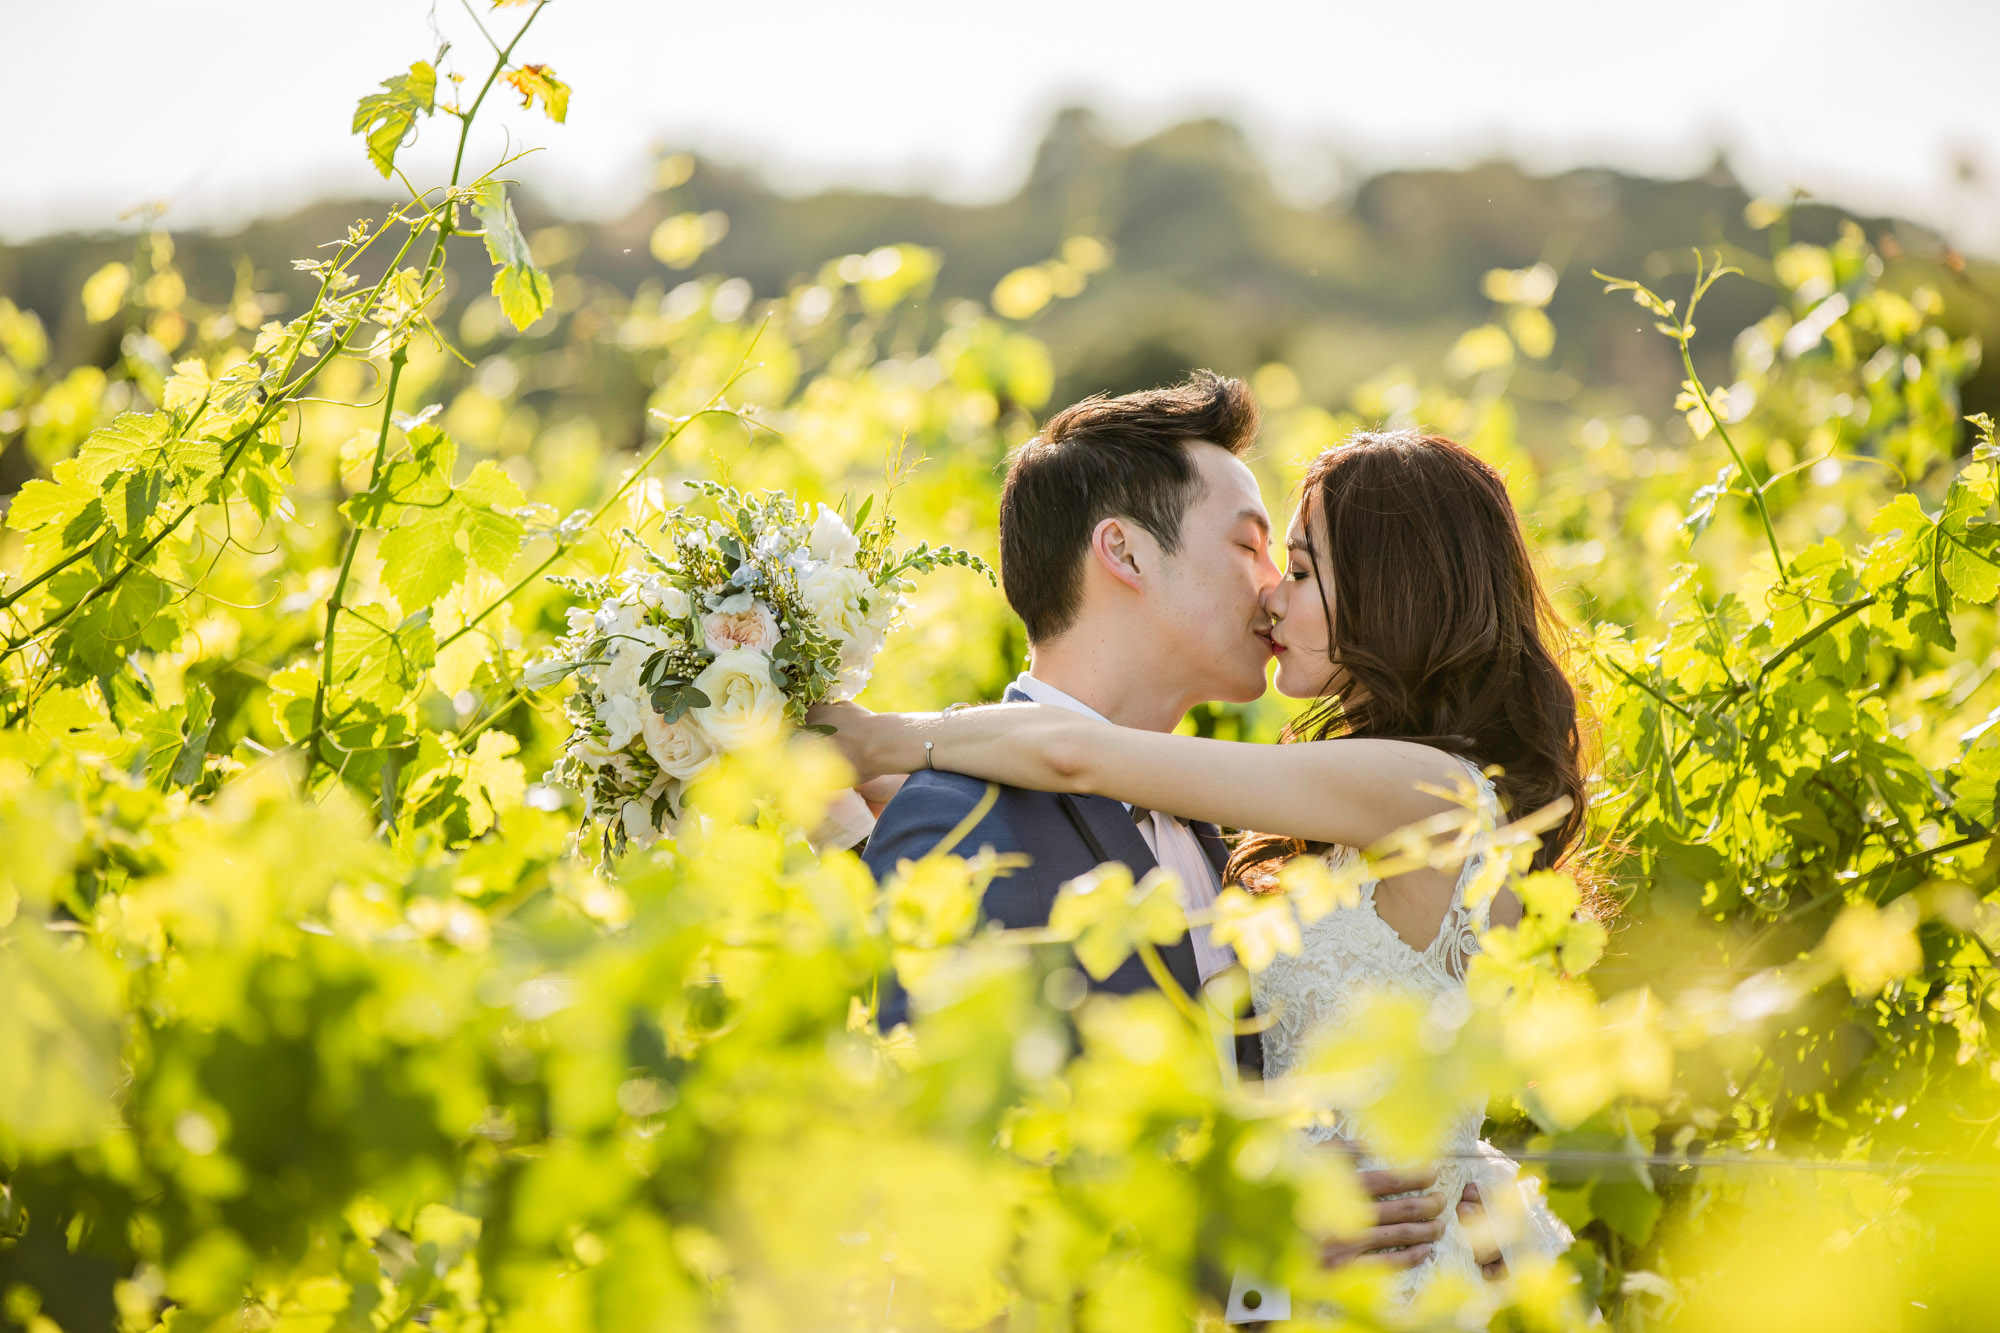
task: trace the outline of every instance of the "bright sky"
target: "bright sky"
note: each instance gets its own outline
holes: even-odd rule
[[[565,127],[514,111],[499,119],[524,143],[549,149],[514,170],[577,212],[618,212],[646,187],[652,146],[694,147],[753,165],[792,189],[835,182],[929,188],[962,200],[1001,197],[1015,188],[1052,110],[1072,100],[1098,107],[1120,131],[1140,133],[1191,113],[1223,112],[1244,121],[1305,192],[1327,180],[1328,146],[1360,166],[1457,164],[1502,151],[1543,169],[1597,162],[1664,174],[1700,170],[1719,146],[1752,185],[1775,193],[1795,184],[1858,208],[1916,216],[1978,249],[2000,254],[2000,4],[1993,0],[1386,0],[1148,0],[1012,0],[1002,7],[935,0],[553,0],[516,55],[549,65],[576,90]],[[0,0],[0,50],[8,51],[10,127],[0,138],[0,239],[112,225],[133,206],[165,199],[173,224],[232,222],[333,192],[382,190],[346,129],[357,97],[450,37],[453,63],[476,83],[490,54],[459,0]],[[414,159],[429,184],[449,149],[436,123]],[[473,2],[499,36],[527,11]]]

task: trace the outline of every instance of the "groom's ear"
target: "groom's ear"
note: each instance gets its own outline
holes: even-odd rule
[[[1113,578],[1136,591],[1144,591],[1144,578],[1141,571],[1141,558],[1150,553],[1150,543],[1146,542],[1144,532],[1128,519],[1112,516],[1101,520],[1091,534],[1090,559]]]

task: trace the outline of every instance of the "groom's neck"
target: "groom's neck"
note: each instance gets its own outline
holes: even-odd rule
[[[1063,642],[1036,648],[1028,674],[1078,700],[1117,725],[1158,732],[1173,731],[1194,701],[1162,689],[1164,674],[1157,660],[1144,661],[1101,645]]]

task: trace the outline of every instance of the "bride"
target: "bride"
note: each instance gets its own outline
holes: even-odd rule
[[[1287,536],[1285,575],[1263,601],[1279,691],[1313,702],[1275,747],[1127,729],[1046,704],[1003,704],[942,714],[874,714],[848,704],[817,711],[863,779],[933,766],[1018,787],[1106,796],[1185,818],[1250,830],[1235,849],[1225,877],[1253,892],[1276,892],[1277,869],[1294,856],[1348,858],[1399,829],[1458,808],[1439,792],[1475,787],[1484,818],[1529,814],[1567,799],[1568,811],[1535,853],[1534,869],[1554,867],[1580,840],[1585,802],[1577,697],[1551,646],[1561,630],[1539,582],[1502,478],[1467,449],[1440,437],[1401,432],[1359,435],[1311,464]],[[1521,910],[1511,892],[1467,902],[1481,860],[1476,850],[1462,867],[1420,869],[1363,884],[1360,904],[1338,909],[1304,927],[1302,953],[1277,958],[1251,982],[1257,1008],[1271,1023],[1263,1035],[1266,1079],[1284,1078],[1319,1040],[1350,1025],[1362,994],[1395,989],[1429,1001],[1463,990],[1465,967],[1486,924],[1512,924]],[[1509,1258],[1558,1255],[1572,1239],[1527,1180],[1519,1192],[1495,1188],[1517,1177],[1515,1165],[1477,1138],[1484,1107],[1459,1107],[1438,1171],[1447,1198],[1475,1179],[1488,1195],[1519,1199]],[[1426,1261],[1397,1276],[1405,1300],[1449,1272],[1476,1283],[1480,1272],[1464,1225],[1448,1215],[1445,1234]],[[1355,1125],[1332,1106],[1332,1119],[1312,1137],[1358,1139]]]

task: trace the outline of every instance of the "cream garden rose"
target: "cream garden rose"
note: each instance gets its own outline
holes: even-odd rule
[[[770,738],[778,733],[786,707],[785,696],[773,679],[769,659],[761,652],[741,648],[724,650],[695,678],[692,685],[710,700],[707,706],[691,710],[699,725],[716,747],[729,752]]]
[[[672,722],[666,721],[664,714],[648,707],[645,712],[642,730],[645,748],[665,775],[683,781],[693,781],[716,763],[717,751],[691,710]]]
[[[844,642],[859,636],[865,630],[871,598],[877,593],[866,575],[851,566],[821,565],[805,572],[800,579],[800,590],[809,607],[824,629]]]
[[[724,601],[722,606],[702,617],[700,626],[705,646],[714,652],[733,648],[748,649],[767,654],[779,644],[781,632],[775,615],[765,603],[750,598],[748,594],[740,594]],[[737,602],[748,603],[739,607]]]

